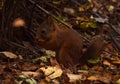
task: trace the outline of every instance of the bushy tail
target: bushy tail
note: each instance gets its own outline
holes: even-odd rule
[[[90,46],[87,48],[87,50],[83,55],[81,59],[82,59],[82,63],[86,63],[88,59],[95,58],[100,55],[100,52],[101,54],[103,47],[104,49],[105,44],[103,39],[101,38],[96,38],[98,39],[94,39]]]

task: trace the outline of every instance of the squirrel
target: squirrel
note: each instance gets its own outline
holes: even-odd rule
[[[85,62],[88,59],[98,54],[103,48],[104,43],[101,39],[93,41],[89,48],[88,49],[84,54],[83,53],[82,51],[84,43],[83,39],[78,32],[73,29],[66,28],[66,27],[62,25],[58,25],[56,21],[51,17],[48,17],[48,19],[44,21],[43,20],[43,24],[42,22],[37,29],[36,34],[36,40],[39,46],[40,46],[46,49],[55,51],[56,53],[56,59],[58,62],[59,63],[64,65],[64,67],[68,67],[75,66],[81,63],[81,62]],[[84,55],[82,57],[82,54]]]

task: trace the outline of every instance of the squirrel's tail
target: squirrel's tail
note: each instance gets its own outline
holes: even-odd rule
[[[83,60],[82,63],[86,63],[89,59],[95,58],[101,54],[103,47],[104,49],[105,44],[103,38],[98,38],[94,39],[91,43],[91,44],[87,49],[87,51],[83,54],[82,59]]]

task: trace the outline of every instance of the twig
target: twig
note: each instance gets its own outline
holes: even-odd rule
[[[57,21],[61,22],[63,24],[69,28],[72,29],[72,27],[66,23],[59,19],[57,17],[50,13],[50,12],[44,9],[44,8],[34,2],[33,0],[29,0],[32,4],[36,4],[36,7],[38,8],[44,12],[49,15],[56,19]],[[82,38],[89,42],[89,43],[91,43],[91,41],[83,36],[84,36],[80,35]],[[119,56],[120,57],[120,56],[113,53],[104,50],[104,52],[106,52],[116,56]],[[98,14],[97,13],[93,13],[101,18],[101,16]],[[72,0],[73,1],[73,0]],[[113,26],[112,26],[113,27]],[[113,28],[114,29],[114,28]]]
[[[53,8],[59,11],[60,12],[62,11],[57,7],[53,5],[46,0],[44,0],[44,3]]]
[[[106,22],[113,30],[114,31],[118,34],[120,35],[120,31],[116,29],[116,27],[109,22]]]
[[[88,0],[86,0],[86,3],[85,4],[81,4],[75,0],[69,0],[71,1],[79,6],[82,6],[85,10],[86,5],[88,4]]]
[[[109,25],[112,29],[114,31],[118,34],[120,35],[120,31],[118,30],[117,29],[117,28],[108,21],[104,22]],[[99,18],[103,18],[101,15],[96,12],[90,11],[90,12]]]
[[[6,41],[9,43],[16,46],[23,48],[23,49],[27,49],[33,52],[34,54],[39,55],[34,49],[25,47],[21,45],[11,41]]]
[[[69,28],[73,30],[72,28],[73,27],[69,25],[63,21],[59,19],[54,15],[52,14],[48,11],[43,8],[39,5],[34,2],[33,0],[29,0],[32,4],[36,4],[36,8],[37,7],[44,12],[49,15],[56,19],[56,20],[60,22]],[[81,35],[80,35],[82,38],[89,42],[90,42],[88,39]]]
[[[60,22],[66,26],[70,28],[73,28],[71,26],[59,19],[55,16],[49,12],[39,5],[34,2],[33,0],[29,0],[32,4],[36,4],[37,9],[38,8],[47,14],[51,16],[56,19],[56,20]]]
[[[102,51],[108,53],[109,53],[109,54],[120,57],[120,55],[115,54],[111,52],[104,50]]]
[[[119,50],[120,50],[120,44],[115,38],[113,35],[113,33],[110,33],[110,34],[112,41]]]

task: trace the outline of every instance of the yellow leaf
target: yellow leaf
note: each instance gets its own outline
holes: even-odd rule
[[[120,65],[120,60],[116,61],[112,61],[113,65],[114,64]]]
[[[90,80],[97,80],[97,77],[95,76],[91,76],[86,79]]]
[[[51,66],[46,67],[48,68],[44,67],[40,68],[45,74],[47,76],[52,79],[56,78],[61,76],[63,72],[60,68],[56,66],[53,67]]]
[[[111,4],[108,8],[109,11],[112,12],[114,12],[112,11],[116,8],[112,5]]]
[[[85,11],[83,7],[79,7],[79,11],[81,12]]]

